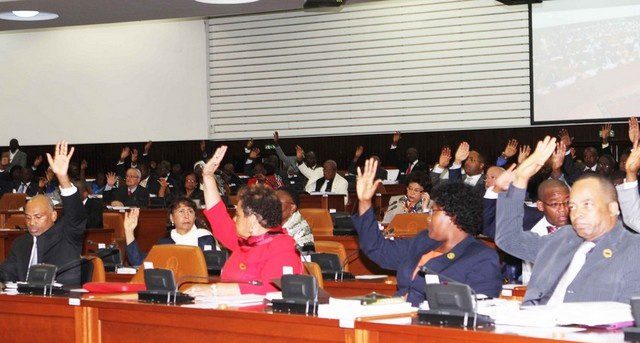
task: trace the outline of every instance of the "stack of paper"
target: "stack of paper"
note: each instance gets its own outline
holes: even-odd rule
[[[319,304],[318,316],[323,318],[338,319],[341,327],[348,328],[354,328],[354,323],[356,318],[374,316],[394,314],[403,314],[417,311],[417,308],[412,308],[410,303],[404,301],[400,302],[395,301],[396,299],[382,301],[378,303],[366,305],[361,304],[361,301],[357,299],[346,299],[330,298],[328,304]]]
[[[204,297],[196,296],[195,303],[193,304],[181,305],[185,307],[207,309],[216,309],[222,306],[229,307],[242,307],[258,305],[263,303],[264,295],[250,294],[241,294],[243,295],[231,296],[224,296]]]

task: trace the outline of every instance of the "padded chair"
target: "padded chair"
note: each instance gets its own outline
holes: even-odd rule
[[[0,199],[0,211],[17,210],[24,207],[26,203],[27,194],[21,193],[5,193]]]
[[[103,212],[103,227],[105,228],[114,229],[114,238],[125,238],[124,227],[124,214],[115,212]]]
[[[407,237],[414,236],[420,231],[426,229],[430,216],[429,214],[423,213],[407,213],[405,214],[399,214],[394,216],[389,225],[388,229],[389,233],[392,233],[394,237]]]
[[[333,232],[334,228],[332,219],[330,214],[326,209],[310,208],[305,208],[299,210],[302,216],[308,223],[314,236],[333,236]]]
[[[168,269],[173,271],[178,287],[184,283],[208,283],[208,271],[204,255],[201,249],[196,246],[191,246],[167,244],[163,245],[157,245],[153,246],[144,262],[153,262],[153,268]],[[130,283],[144,283],[144,269],[142,266],[133,277]]]
[[[307,275],[310,275],[315,277],[318,283],[318,287],[323,288],[324,288],[323,278],[321,269],[319,265],[317,263],[313,262],[303,262],[304,266],[304,270]]]
[[[315,241],[315,249],[317,253],[327,253],[334,254],[338,255],[339,259],[343,264],[347,257],[346,249],[343,244],[339,242],[329,241]],[[349,266],[347,262],[343,269],[345,272],[349,272]]]
[[[99,257],[87,256],[88,257],[83,257],[81,267],[81,284],[83,285],[89,282],[105,282],[106,280],[105,271],[103,261]]]

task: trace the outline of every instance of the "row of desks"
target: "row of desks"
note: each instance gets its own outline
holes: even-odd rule
[[[621,331],[572,333],[560,329],[532,330],[512,328],[459,329],[417,325],[414,316],[395,316],[394,324],[380,322],[379,318],[360,318],[353,329],[340,328],[338,320],[299,315],[271,313],[268,307],[262,306],[238,309],[199,309],[177,306],[138,303],[134,296],[100,297],[85,296],[77,306],[70,305],[67,298],[15,295],[0,295],[0,334],[3,342],[104,342],[136,342],[143,340],[150,342],[260,342],[264,341],[273,342],[373,342],[493,342],[504,341],[520,343],[575,341],[621,342],[623,338]]]

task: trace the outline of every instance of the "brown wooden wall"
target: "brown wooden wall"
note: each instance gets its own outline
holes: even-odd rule
[[[460,141],[467,140],[473,148],[485,154],[491,163],[500,153],[509,137],[517,139],[522,143],[533,145],[538,139],[548,134],[556,135],[562,126],[552,126],[550,127],[532,127],[513,129],[496,129],[414,133],[404,133],[399,147],[403,150],[412,145],[419,150],[420,158],[430,164],[436,163],[440,149],[447,144],[454,149]],[[357,145],[365,145],[365,155],[374,154],[383,154],[391,142],[392,133],[382,135],[339,136],[325,137],[291,138],[281,137],[281,144],[286,154],[295,155],[295,145],[300,145],[307,151],[314,150],[321,161],[330,158],[336,160],[340,169],[346,169]],[[144,142],[132,143],[92,144],[75,145],[76,149],[74,160],[86,159],[89,164],[88,176],[99,170],[112,170],[119,156],[121,148],[126,145],[142,150]],[[157,161],[164,159],[182,164],[185,170],[190,170],[193,164],[200,156],[199,141],[175,141],[171,142],[154,142],[150,158]],[[578,149],[578,154],[582,155],[582,148],[591,145],[599,144],[598,131],[601,125],[592,124],[584,125],[566,126],[575,138],[574,144]],[[625,148],[629,146],[626,123],[613,124],[615,136],[611,141],[615,147]],[[36,155],[52,151],[54,146],[26,146],[22,148],[28,155],[30,164]],[[216,142],[212,144],[228,144],[232,155],[241,156],[246,141],[231,141],[229,142]],[[273,144],[272,140],[257,140],[256,144],[264,151],[265,144]]]

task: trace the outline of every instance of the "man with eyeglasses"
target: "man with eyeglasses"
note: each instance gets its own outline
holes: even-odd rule
[[[73,154],[74,148],[68,149],[66,141],[61,141],[56,146],[56,151],[53,158],[47,154],[50,167],[55,174],[59,182],[62,203],[64,208],[64,215],[59,219],[50,199],[43,195],[38,195],[32,198],[26,205],[24,211],[28,233],[17,238],[13,244],[9,256],[0,266],[0,282],[15,281],[26,281],[30,265],[45,263],[55,265],[59,267],[67,265],[80,258],[86,224],[86,216],[81,199],[81,196],[67,174],[70,159]],[[59,270],[60,274],[56,276],[56,280],[64,285],[76,286],[80,284],[80,268],[71,268],[67,270]]]
[[[105,186],[104,199],[105,203],[109,204],[114,201],[120,201],[124,206],[135,207],[147,207],[149,203],[149,193],[147,189],[139,185],[141,180],[141,171],[135,168],[130,168],[126,170],[125,179],[125,185],[114,188],[117,177],[114,173],[107,174],[107,185]]]
[[[630,233],[622,225],[616,191],[609,179],[594,173],[584,174],[574,183],[570,193],[569,206],[571,225],[566,225],[550,235],[541,237],[531,232],[523,232],[523,202],[528,181],[545,163],[555,150],[564,153],[564,145],[556,146],[555,138],[547,137],[538,143],[536,151],[513,172],[513,168],[499,176],[495,183],[500,189],[508,188],[507,192],[499,195],[497,205],[496,245],[504,251],[526,261],[534,262],[534,266],[523,304],[528,305],[558,305],[565,302],[610,301],[629,303],[631,298],[640,294],[640,267],[637,262],[640,258],[640,236]]]

